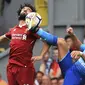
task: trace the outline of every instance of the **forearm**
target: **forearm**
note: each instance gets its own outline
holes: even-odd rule
[[[50,45],[48,45],[45,41],[43,44],[43,47],[41,51],[40,55],[42,58],[49,49],[50,47]]]
[[[52,45],[56,46],[58,37],[54,35],[52,35],[52,34],[45,31],[40,28],[37,32],[36,34],[37,34],[48,43]]]
[[[40,65],[39,71],[43,72],[44,73],[45,73],[46,67],[44,63]]]
[[[75,34],[70,34],[73,40],[73,45],[76,46],[77,49],[80,50],[80,47],[82,43],[81,42],[76,36]]]
[[[8,41],[8,40],[5,35],[1,35],[3,36],[0,36],[0,43],[4,43],[4,42]]]
[[[32,59],[31,59],[33,62],[41,60],[45,54],[49,49],[50,46],[46,43],[44,42],[43,48],[42,48],[40,56],[32,57]]]

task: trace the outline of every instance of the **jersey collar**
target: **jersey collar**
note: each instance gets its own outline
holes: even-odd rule
[[[21,27],[26,26],[26,24],[22,24],[24,25],[19,25],[20,28],[23,28]]]

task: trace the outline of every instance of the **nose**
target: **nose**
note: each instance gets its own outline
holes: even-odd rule
[[[25,10],[22,12],[26,14],[28,12]]]

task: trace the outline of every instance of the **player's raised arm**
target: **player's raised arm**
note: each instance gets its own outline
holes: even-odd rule
[[[43,42],[43,46],[41,52],[39,56],[36,56],[32,57],[32,61],[34,62],[42,59],[46,52],[49,50],[50,46],[50,45],[45,42]]]
[[[5,34],[1,36],[0,37],[0,43],[4,43],[4,42],[8,41],[8,39]]]
[[[73,28],[72,27],[68,27],[70,28],[66,28],[68,29],[66,30],[68,34],[70,34],[73,40],[73,42],[77,49],[79,50],[82,43],[81,42],[76,36],[73,31]]]
[[[43,42],[43,47],[41,51],[41,55],[40,53],[41,58],[46,54],[50,47],[50,45],[45,42]]]

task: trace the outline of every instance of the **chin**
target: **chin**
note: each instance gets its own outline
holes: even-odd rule
[[[20,14],[20,17],[19,15],[18,20],[25,20],[25,18],[27,14]]]

